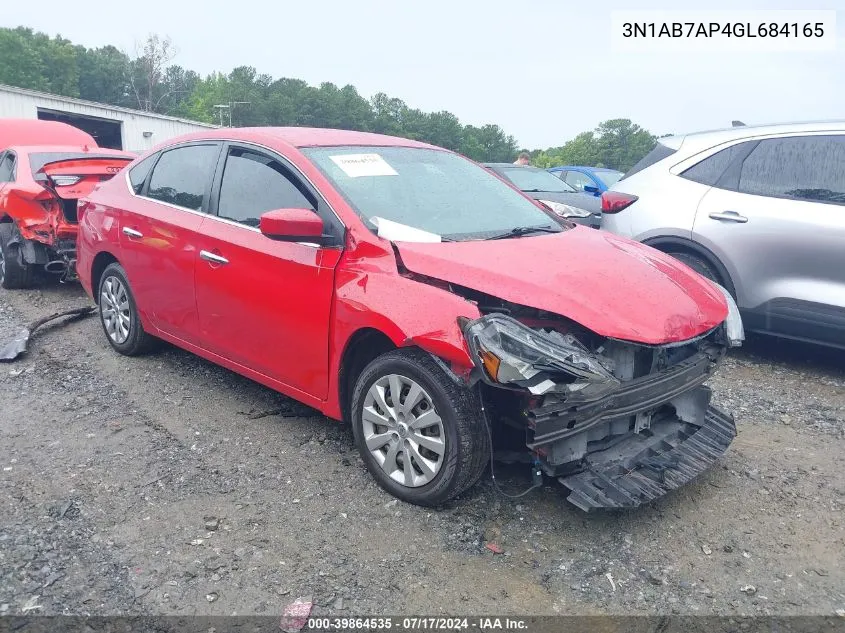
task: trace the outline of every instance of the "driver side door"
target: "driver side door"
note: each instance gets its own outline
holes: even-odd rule
[[[212,191],[212,209],[201,225],[195,274],[196,292],[201,346],[234,363],[288,386],[297,392],[324,400],[328,392],[329,326],[334,286],[334,271],[342,252],[342,227],[324,201],[288,161],[261,148],[231,144],[222,153]],[[324,246],[271,240],[258,230],[258,219],[263,213],[280,208],[309,208],[324,220],[324,232],[335,236],[334,242]]]

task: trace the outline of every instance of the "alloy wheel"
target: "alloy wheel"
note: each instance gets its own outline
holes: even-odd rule
[[[128,292],[122,281],[114,276],[109,276],[102,284],[100,303],[100,312],[107,334],[113,342],[119,345],[124,343],[128,339],[131,325],[131,317]]]
[[[385,473],[396,482],[407,487],[419,487],[430,483],[441,469],[446,452],[446,437],[442,420],[435,407],[431,397],[422,386],[410,378],[396,374],[390,374],[377,379],[367,392],[363,405],[362,418],[363,436],[368,450]]]

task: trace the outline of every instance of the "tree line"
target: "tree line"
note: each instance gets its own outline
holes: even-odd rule
[[[89,48],[24,27],[0,29],[0,83],[108,104],[149,111],[209,123],[240,126],[313,126],[370,131],[415,139],[451,149],[478,161],[501,162],[514,160],[520,150],[514,137],[495,124],[476,126],[463,124],[449,111],[427,112],[409,106],[403,101],[381,92],[366,100],[351,84],[341,88],[327,81],[315,87],[300,79],[272,77],[248,66],[237,67],[228,73],[216,72],[204,77],[172,62],[177,53],[170,39],[152,35],[131,56],[113,46]],[[580,164],[627,169],[654,146],[655,137],[625,118],[603,122],[595,132],[584,132],[562,146],[531,151],[532,164],[543,167],[564,164]]]

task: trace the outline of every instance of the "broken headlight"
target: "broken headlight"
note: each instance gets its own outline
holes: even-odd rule
[[[741,346],[744,339],[744,328],[739,310],[735,301],[727,289],[720,285],[713,283],[723,294],[728,307],[728,315],[725,321],[725,331],[730,347],[737,347]]]
[[[503,314],[490,314],[467,324],[464,331],[474,362],[483,369],[484,378],[489,382],[523,387],[535,394],[542,394],[551,391],[577,393],[590,398],[598,398],[617,388],[621,382],[612,374],[612,366],[609,359],[601,359],[586,348],[572,335],[564,335],[554,331],[548,332],[534,330]]]

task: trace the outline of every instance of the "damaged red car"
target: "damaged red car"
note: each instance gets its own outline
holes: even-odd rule
[[[301,128],[222,129],[179,138],[142,156],[119,177],[98,186],[81,204],[78,269],[83,285],[98,304],[104,332],[113,348],[124,355],[142,354],[161,338],[349,423],[365,465],[383,488],[411,504],[438,505],[477,483],[494,453],[525,461],[535,480],[552,476],[571,491],[567,499],[582,509],[637,506],[684,484],[719,458],[736,434],[733,418],[712,405],[707,381],[730,346],[741,344],[742,324],[730,294],[677,261],[651,248],[560,219],[476,164],[452,152],[415,141],[367,133]]]
[[[63,279],[74,279],[75,273],[77,218],[77,201],[97,184],[112,177],[134,158],[132,154],[98,147],[93,137],[81,130],[60,122],[5,119],[0,121],[0,286],[7,289],[25,288],[31,285],[36,274],[42,272]]]

